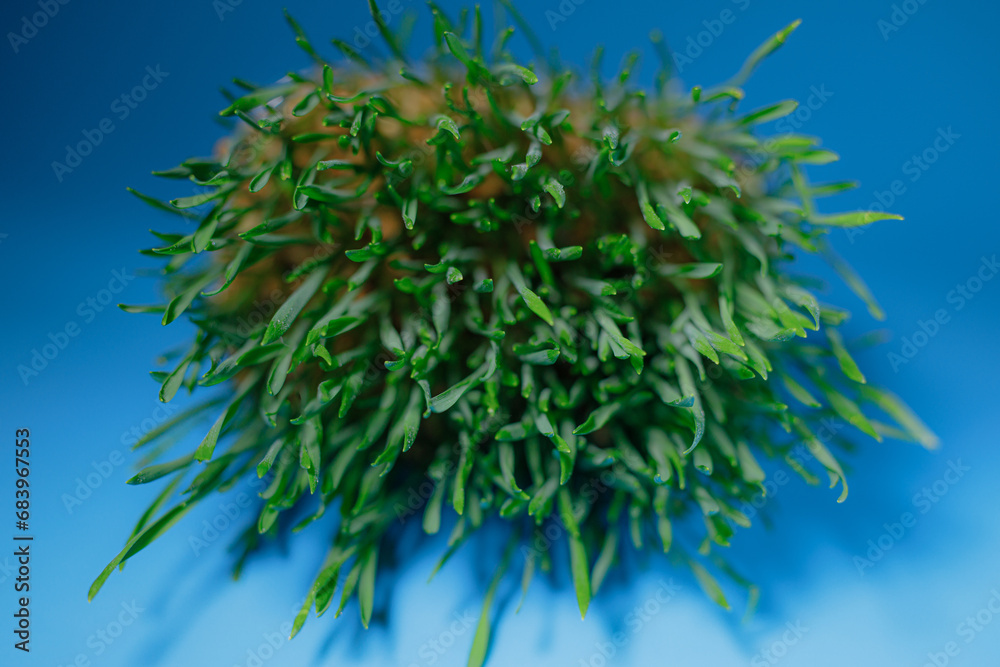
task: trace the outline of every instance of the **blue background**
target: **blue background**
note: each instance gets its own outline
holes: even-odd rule
[[[608,665],[922,665],[953,641],[960,652],[936,664],[991,665],[1000,662],[1000,617],[967,635],[958,624],[981,611],[1000,588],[996,344],[1000,280],[989,281],[960,309],[947,296],[1000,250],[1000,226],[992,209],[1000,142],[996,127],[999,81],[998,5],[974,0],[910,0],[898,30],[882,31],[894,10],[890,1],[716,0],[694,3],[567,1],[553,30],[545,12],[560,12],[558,0],[517,3],[545,43],[558,45],[566,61],[585,65],[594,44],[605,43],[609,74],[627,48],[643,49],[648,83],[655,61],[645,35],[656,26],[679,52],[701,36],[703,49],[680,73],[687,86],[725,80],[759,42],[797,17],[803,26],[750,80],[746,110],[783,98],[806,100],[815,85],[833,94],[804,120],[800,131],[820,136],[843,160],[810,170],[814,180],[859,179],[863,187],[822,205],[827,212],[867,208],[898,179],[905,188],[890,208],[907,220],[877,224],[858,237],[834,233],[834,244],[864,277],[888,313],[881,324],[834,281],[828,298],[856,312],[847,330],[856,336],[881,327],[890,341],[858,355],[869,380],[900,393],[943,439],[936,453],[902,442],[866,443],[851,460],[850,497],[838,506],[835,491],[791,480],[768,500],[775,526],[741,530],[729,555],[764,592],[758,613],[748,621],[714,607],[691,580],[657,559],[635,565],[631,581],[604,589],[581,622],[570,589],[537,579],[519,615],[513,590],[497,625],[491,665],[602,665],[598,646],[622,630],[626,639]],[[160,352],[187,339],[187,324],[161,328],[155,318],[125,314],[112,307],[88,315],[86,299],[100,297],[118,269],[133,274],[152,265],[135,251],[152,243],[146,230],[175,224],[124,192],[127,185],[164,197],[183,195],[184,182],[161,182],[148,174],[209,150],[224,133],[214,114],[224,103],[217,89],[234,75],[264,84],[308,63],[282,20],[279,4],[246,0],[221,15],[211,0],[146,3],[71,0],[15,53],[6,36],[1,47],[5,120],[0,251],[3,293],[0,432],[29,427],[33,436],[33,650],[29,657],[13,650],[8,627],[15,597],[0,548],[0,663],[68,666],[81,655],[93,665],[249,665],[265,638],[290,620],[322,556],[320,539],[304,535],[289,554],[273,550],[250,565],[239,584],[229,582],[226,545],[238,530],[232,526],[197,557],[187,541],[222,511],[217,500],[207,503],[110,580],[93,604],[86,601],[86,588],[115,552],[157,489],[124,486],[135,462],[121,438],[132,428],[148,429],[156,415],[156,386],[145,376]],[[387,617],[363,635],[354,604],[341,619],[310,619],[301,634],[262,661],[266,665],[394,665],[464,665],[473,630],[451,623],[464,614],[477,615],[493,542],[474,543],[429,584],[424,583],[441,545],[439,540],[411,552],[394,585]],[[332,35],[347,38],[370,20],[363,1],[316,3],[293,0],[286,4],[319,45]],[[105,117],[115,126],[89,156],[59,182],[51,165]],[[23,384],[15,370],[70,322],[81,329],[38,376]],[[894,369],[887,358],[942,308],[950,318],[909,362]],[[111,109],[112,101],[141,82],[147,65],[169,74],[124,120]],[[949,128],[960,136],[924,170],[914,172],[905,165]],[[22,30],[22,18],[40,10],[35,2],[13,0],[0,9],[2,34]],[[672,579],[681,590],[638,624],[627,613],[654,598],[659,581]],[[143,611],[109,646],[93,640],[132,602]],[[155,302],[154,280],[137,276],[112,302]],[[102,467],[109,475],[69,512],[63,498]],[[855,562],[880,537],[892,547],[861,572]],[[12,460],[0,461],[0,507],[12,496]],[[883,535],[907,511],[917,519],[897,540]],[[419,10],[418,43],[427,44],[428,13],[411,0],[402,4]],[[938,503],[915,505],[914,495],[937,482]],[[969,468],[953,485],[943,481],[952,461]],[[727,8],[734,18],[717,36],[707,31]],[[427,653],[429,640],[451,647]],[[829,274],[811,260],[802,269]],[[790,622],[802,636],[785,633]]]

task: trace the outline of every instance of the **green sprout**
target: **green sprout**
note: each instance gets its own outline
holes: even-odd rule
[[[688,567],[712,600],[730,606],[711,569],[758,594],[717,552],[749,518],[739,509],[764,490],[765,466],[786,463],[811,484],[823,474],[847,496],[845,473],[834,452],[852,446],[846,430],[822,428],[833,419],[873,437],[909,439],[933,448],[937,440],[894,394],[867,385],[838,329],[849,314],[815,297],[818,282],[788,271],[796,253],[823,253],[877,318],[881,313],[864,285],[827,247],[828,231],[899,216],[874,212],[818,213],[815,200],[854,187],[852,183],[809,184],[803,168],[838,159],[811,137],[791,133],[762,139],[756,127],[795,111],[793,100],[742,113],[742,86],[761,60],[780,47],[799,22],[773,35],[721,86],[680,92],[662,36],[651,35],[662,61],[651,92],[630,83],[639,56],[630,55],[612,80],[600,77],[600,49],[587,76],[579,77],[545,54],[533,68],[517,64],[506,46],[514,28],[505,28],[487,45],[478,6],[454,22],[432,4],[434,48],[418,62],[409,62],[405,40],[389,31],[369,2],[390,56],[372,60],[334,39],[345,61],[328,63],[289,16],[295,39],[316,65],[266,87],[236,81],[243,90],[220,114],[239,119],[226,147],[215,157],[190,159],[158,175],[195,183],[197,193],[167,202],[131,192],[180,219],[181,233],[163,233],[145,254],[162,259],[167,305],[122,306],[126,311],[159,313],[166,325],[185,314],[198,331],[157,379],[162,402],[184,390],[209,395],[136,443],[149,450],[131,484],[166,483],[121,550],[90,588],[92,597],[111,574],[208,496],[231,488],[254,473],[263,481],[256,521],[239,536],[236,574],[260,544],[307,528],[327,534],[330,546],[291,633],[297,633],[311,611],[327,612],[339,587],[338,614],[356,597],[364,626],[371,620],[381,558],[411,518],[433,535],[451,514],[455,523],[438,568],[481,527],[498,517],[511,536],[486,595],[469,665],[485,662],[492,597],[509,566],[522,563],[525,592],[535,572],[568,566],[582,616],[626,546],[664,551],[677,566]],[[178,436],[204,418],[213,423],[195,450],[162,463]],[[567,548],[569,565],[558,564],[545,530],[554,524]],[[514,24],[528,28],[507,1]]]

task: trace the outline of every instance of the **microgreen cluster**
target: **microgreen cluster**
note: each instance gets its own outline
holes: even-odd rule
[[[588,75],[578,76],[547,56],[532,68],[518,65],[506,46],[512,27],[485,44],[479,8],[452,21],[432,4],[434,49],[416,63],[371,5],[389,55],[371,60],[334,39],[345,60],[328,63],[291,18],[297,41],[316,66],[263,88],[237,80],[243,90],[222,113],[240,125],[218,156],[187,161],[159,175],[197,184],[196,194],[165,202],[134,194],[180,217],[181,233],[156,233],[159,243],[145,254],[165,259],[166,306],[123,306],[124,310],[160,313],[164,325],[185,314],[198,332],[158,379],[162,402],[181,391],[208,395],[136,444],[151,451],[131,483],[166,483],[121,552],[92,586],[93,596],[113,569],[153,541],[201,500],[255,475],[263,479],[256,519],[241,536],[238,567],[264,540],[308,527],[329,537],[330,548],[292,631],[314,610],[326,612],[340,586],[339,610],[356,596],[366,627],[372,614],[379,559],[411,516],[431,535],[453,521],[444,561],[490,518],[504,519],[513,537],[486,597],[487,606],[506,567],[523,566],[525,588],[536,569],[568,568],[582,614],[627,545],[670,552],[722,606],[728,605],[712,569],[742,581],[714,551],[750,521],[740,508],[762,491],[767,465],[782,461],[814,484],[822,474],[848,494],[837,452],[850,444],[849,429],[820,428],[833,420],[875,437],[907,438],[932,447],[935,439],[895,396],[867,385],[837,329],[848,313],[816,299],[816,283],[788,271],[794,253],[824,253],[828,230],[896,216],[871,212],[820,214],[814,201],[849,188],[852,183],[809,184],[802,168],[837,159],[809,136],[759,137],[755,128],[795,110],[793,100],[742,113],[742,85],[761,60],[782,45],[797,23],[766,40],[731,80],[714,88],[680,91],[662,38],[652,35],[662,60],[651,92],[631,83],[637,56],[627,56],[617,77],[602,78],[599,51]],[[195,450],[161,463],[177,435],[203,418],[213,423]],[[831,254],[834,267],[879,316],[864,285]],[[485,619],[474,638],[472,664],[482,664],[490,633]]]

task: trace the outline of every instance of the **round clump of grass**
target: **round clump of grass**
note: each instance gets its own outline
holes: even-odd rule
[[[313,607],[323,614],[340,590],[339,611],[356,595],[366,627],[372,614],[381,553],[394,548],[401,525],[413,520],[432,535],[455,516],[442,563],[484,524],[497,516],[512,534],[485,599],[486,613],[502,573],[520,567],[525,588],[536,570],[568,569],[582,614],[626,546],[666,552],[678,566],[689,567],[711,598],[728,607],[713,569],[750,588],[716,553],[749,518],[742,510],[763,488],[767,463],[783,461],[811,483],[824,476],[848,494],[838,452],[850,444],[848,429],[822,427],[834,420],[874,437],[910,438],[931,447],[935,437],[890,393],[867,385],[837,329],[848,313],[816,298],[817,283],[788,270],[796,254],[825,253],[876,316],[881,314],[862,283],[825,247],[828,231],[898,216],[872,212],[818,213],[816,199],[850,188],[851,183],[810,184],[802,168],[837,159],[812,137],[789,134],[763,139],[754,128],[795,111],[793,100],[741,112],[742,85],[761,60],[782,45],[797,23],[773,35],[721,86],[683,91],[671,75],[671,57],[657,34],[652,36],[662,60],[651,92],[631,84],[635,55],[610,80],[600,77],[600,54],[583,77],[542,56],[533,68],[517,64],[506,47],[511,27],[486,44],[478,7],[454,22],[433,6],[434,48],[415,63],[371,7],[390,56],[373,62],[334,39],[346,59],[333,65],[318,54],[301,27],[289,18],[299,44],[316,66],[265,88],[244,84],[221,115],[236,118],[236,127],[213,158],[190,159],[159,175],[197,184],[198,192],[166,203],[134,193],[179,219],[146,254],[164,260],[165,305],[122,307],[162,315],[163,325],[185,315],[198,331],[157,378],[163,402],[183,391],[205,397],[141,439],[144,467],[130,482],[165,486],[122,550],[92,586],[93,596],[113,569],[153,541],[200,501],[254,475],[262,480],[256,519],[240,536],[238,566],[267,539],[292,539],[300,529],[323,534],[331,546],[293,628],[296,633]],[[176,436],[204,417],[207,431],[197,448],[162,463]],[[485,620],[476,633],[471,664],[482,664],[490,634]],[[897,424],[865,416],[873,407]]]

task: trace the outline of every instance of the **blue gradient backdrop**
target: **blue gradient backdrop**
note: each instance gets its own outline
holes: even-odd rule
[[[1000,279],[975,283],[983,260],[1000,252],[1000,229],[993,207],[1000,141],[996,126],[1000,84],[996,4],[974,0],[869,1],[715,0],[693,3],[544,0],[517,3],[540,36],[573,63],[586,63],[594,44],[608,45],[608,73],[628,48],[643,48],[648,83],[654,59],[645,39],[650,28],[660,27],[672,45],[695,56],[681,71],[686,85],[720,82],[767,36],[797,17],[805,20],[797,34],[751,78],[746,108],[789,97],[805,101],[815,87],[829,93],[802,121],[801,131],[820,136],[843,160],[811,171],[817,180],[859,179],[863,187],[826,204],[829,211],[867,207],[899,180],[892,209],[907,221],[879,223],[858,237],[834,234],[835,245],[866,279],[888,313],[884,323],[875,322],[849,293],[832,281],[829,299],[855,311],[848,332],[857,335],[882,327],[890,340],[859,355],[869,378],[902,394],[942,438],[942,449],[930,453],[903,442],[867,443],[851,460],[850,497],[838,506],[835,491],[791,480],[771,498],[775,526],[741,531],[731,552],[742,571],[765,591],[758,613],[748,621],[712,606],[692,582],[657,559],[634,563],[632,581],[605,590],[581,622],[570,589],[537,581],[518,616],[514,590],[498,621],[492,665],[599,665],[616,631],[626,639],[606,665],[1000,665],[1000,603],[1000,522],[997,511],[997,333]],[[153,241],[147,231],[173,222],[125,193],[126,185],[164,197],[184,194],[148,174],[209,150],[225,130],[214,118],[223,101],[217,89],[234,75],[264,84],[308,63],[281,18],[280,5],[259,0],[152,3],[70,0],[35,33],[24,27],[41,5],[24,0],[9,0],[0,9],[4,125],[0,261],[3,283],[0,430],[8,446],[15,428],[30,428],[33,436],[33,649],[29,657],[12,649],[13,580],[8,546],[0,549],[0,662],[4,665],[464,665],[493,542],[474,544],[429,584],[424,583],[440,544],[412,550],[394,583],[387,615],[364,635],[354,605],[343,618],[311,619],[297,639],[270,651],[265,644],[287,624],[321,557],[320,539],[304,536],[288,554],[274,548],[252,563],[238,585],[229,582],[226,545],[238,529],[231,527],[197,556],[187,541],[223,510],[211,501],[112,578],[92,604],[85,593],[157,489],[125,487],[134,462],[122,437],[157,417],[156,388],[146,375],[160,351],[183,341],[191,329],[101,306],[110,284],[116,302],[155,301],[154,279],[138,275],[152,265],[135,252]],[[361,0],[315,3],[292,0],[286,4],[319,43],[332,36],[350,37],[370,20]],[[16,370],[69,324],[80,330],[38,376],[23,383]],[[51,165],[106,118],[114,127],[61,181]],[[894,369],[888,358],[942,308],[949,317],[908,362]],[[10,539],[13,451],[4,447],[0,473],[0,545]],[[160,68],[161,80],[128,115],[112,101],[142,83],[148,68]],[[672,578],[680,588],[669,601],[641,618],[627,615]],[[890,548],[861,572],[855,560],[881,539]],[[65,501],[90,474],[89,497],[67,509]],[[895,538],[884,534],[907,511],[917,522]],[[954,135],[945,152],[934,148],[939,130]],[[429,24],[419,2],[402,2]],[[937,502],[913,499],[927,487]],[[957,285],[981,289],[957,298]],[[960,477],[946,472],[958,462],[966,469]],[[112,282],[118,270],[134,280]]]

